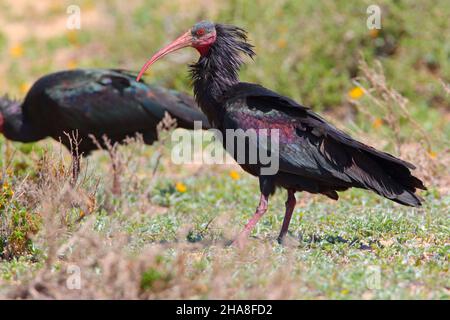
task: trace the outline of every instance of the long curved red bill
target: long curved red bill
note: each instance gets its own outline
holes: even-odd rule
[[[141,79],[147,69],[155,62],[166,55],[177,50],[187,47],[192,45],[192,37],[190,29],[189,31],[184,34],[168,45],[157,52],[152,58],[147,61],[141,69],[136,79],[138,81]]]

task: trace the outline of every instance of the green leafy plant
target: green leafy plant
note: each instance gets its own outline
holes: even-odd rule
[[[14,196],[14,191],[11,185],[6,181],[4,181],[0,193],[0,217],[2,224],[2,228],[0,234],[0,254],[5,258],[9,259],[23,255],[36,253],[31,237],[39,231],[41,222],[39,214],[30,212],[29,210],[20,204],[18,200]]]

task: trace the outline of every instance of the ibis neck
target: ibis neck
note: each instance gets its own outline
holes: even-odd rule
[[[206,115],[208,119],[213,125],[221,122],[223,108],[221,102],[225,93],[233,86],[239,83],[238,73],[234,66],[225,59],[218,59],[214,55],[213,49],[212,47],[206,55],[202,56],[196,64],[190,66],[192,78],[193,78],[193,88],[195,97],[198,104]]]
[[[197,102],[204,112],[213,126],[220,129],[220,126],[223,122],[225,96],[230,88],[239,83],[238,71],[243,64],[243,55],[254,57],[253,46],[247,42],[246,34],[244,30],[237,27],[228,25],[215,24],[216,36],[214,43],[205,50],[200,50],[201,57],[197,63],[191,66],[191,73],[193,80],[194,92]]]

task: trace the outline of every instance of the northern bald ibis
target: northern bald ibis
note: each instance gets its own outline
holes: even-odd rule
[[[77,130],[79,142],[78,153],[87,155],[98,147],[88,135],[93,135],[100,144],[104,144],[103,136],[106,135],[112,143],[122,143],[126,137],[132,137],[139,133],[143,135],[143,139],[146,144],[152,144],[157,138],[157,126],[167,112],[176,120],[179,127],[193,129],[195,121],[201,121],[204,128],[209,128],[207,118],[196,105],[193,99],[185,94],[154,85],[135,80],[135,74],[121,70],[99,69],[77,69],[48,74],[40,78],[32,85],[23,102],[11,100],[6,97],[0,98],[0,131],[7,139],[24,142],[33,142],[49,137],[62,142],[70,151],[70,142],[67,134]],[[74,158],[73,165],[74,179],[77,175],[79,170],[79,157]]]
[[[255,164],[250,162],[240,164],[245,171],[259,178],[261,196],[256,212],[234,243],[241,246],[254,226],[267,210],[269,196],[279,187],[286,189],[288,194],[284,219],[278,239],[281,243],[286,234],[296,202],[295,192],[302,191],[324,195],[337,201],[339,192],[353,187],[371,190],[379,195],[403,205],[416,207],[421,205],[421,198],[415,194],[416,189],[426,189],[421,180],[412,175],[410,170],[415,168],[412,164],[360,142],[335,127],[308,108],[284,96],[256,84],[239,82],[238,72],[243,63],[243,56],[254,57],[253,46],[248,42],[245,30],[235,26],[202,21],[196,24],[177,39],[156,53],[142,68],[137,79],[141,78],[147,68],[163,56],[185,47],[193,47],[200,53],[200,59],[190,67],[196,101],[214,127],[220,130],[226,138],[226,129],[253,129],[260,133],[262,129],[279,129],[279,169],[275,174],[265,175],[260,172],[265,165],[260,161]],[[247,150],[257,150],[261,144],[254,142],[255,145],[246,144]],[[226,150],[230,153],[236,158],[236,150]]]

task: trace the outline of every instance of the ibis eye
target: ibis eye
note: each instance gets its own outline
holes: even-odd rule
[[[203,36],[205,33],[205,29],[201,28],[202,29],[197,30],[196,35],[199,36]]]

